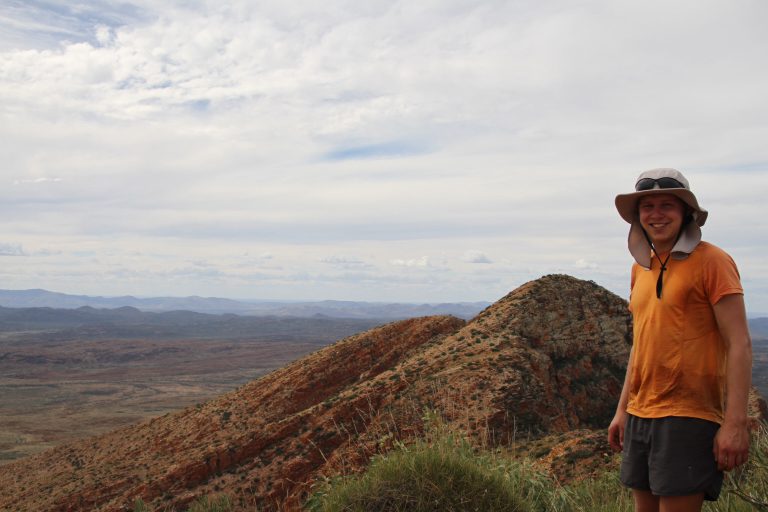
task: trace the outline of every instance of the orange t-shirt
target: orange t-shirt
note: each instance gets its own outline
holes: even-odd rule
[[[653,418],[672,416],[699,418],[719,423],[723,421],[725,376],[727,354],[725,344],[719,331],[712,306],[727,294],[744,294],[736,265],[728,254],[712,244],[701,242],[685,260],[670,258],[666,265],[661,300],[656,295],[656,285],[660,270],[660,262],[654,256],[650,270],[633,264],[630,304],[633,320],[633,365],[630,369],[628,412],[638,417]],[[666,258],[665,254],[660,256],[663,262]]]

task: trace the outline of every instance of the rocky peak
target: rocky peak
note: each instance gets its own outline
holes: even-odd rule
[[[444,341],[441,347],[431,349],[438,361],[447,348],[451,357],[435,375],[444,378],[446,389],[464,389],[468,410],[475,410],[474,419],[509,436],[512,430],[560,431],[587,426],[606,425],[612,416],[622,384],[631,341],[631,322],[625,301],[593,283],[561,275],[551,275],[523,285],[482,312],[458,332]],[[458,361],[452,356],[458,353],[464,356]]]

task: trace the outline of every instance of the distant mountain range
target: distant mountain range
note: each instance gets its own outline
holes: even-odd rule
[[[180,310],[164,312],[146,312],[127,306],[111,309],[83,306],[76,309],[69,309],[42,307],[26,308],[8,308],[0,306],[0,333],[13,333],[18,337],[23,334],[29,339],[52,341],[99,339],[226,339],[253,338],[280,341],[286,340],[331,341],[375,326],[387,321],[386,319],[317,317],[255,316],[228,314],[211,314]]]
[[[414,317],[447,314],[466,319],[471,318],[491,304],[484,302],[472,302],[429,304],[381,303],[346,301],[288,302],[271,301],[257,302],[240,301],[222,298],[192,296],[188,297],[173,297],[139,298],[131,296],[109,297],[64,294],[40,289],[29,290],[0,290],[0,306],[8,308],[35,308],[44,307],[60,309],[74,309],[85,307],[111,309],[129,307],[148,312],[188,311],[212,314],[231,314],[257,316],[321,317],[399,320]]]
[[[752,318],[748,320],[749,326],[750,331],[753,338],[759,338],[768,339],[768,318],[763,317],[761,318]]]

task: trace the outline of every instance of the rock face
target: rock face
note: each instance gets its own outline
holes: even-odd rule
[[[450,367],[442,352],[462,353],[467,358],[462,363],[463,375],[442,369],[436,375],[444,378],[447,386],[479,398],[465,405],[477,409],[476,417],[498,432],[510,432],[514,430],[562,431],[588,426],[594,427],[605,426],[612,418],[623,381],[631,338],[631,322],[625,301],[596,285],[564,276],[549,276],[522,286],[483,312],[438,349],[430,349],[436,359]]]
[[[68,445],[0,467],[0,510],[73,511],[77,510],[128,511],[137,497],[153,508],[181,507],[200,496],[225,492],[234,498],[237,510],[293,510],[307,494],[314,478],[364,468],[371,455],[388,450],[396,440],[406,440],[422,432],[424,410],[436,410],[447,422],[489,442],[506,442],[522,432],[554,433],[589,427],[604,428],[611,419],[621,387],[631,339],[631,324],[625,301],[594,284],[565,276],[547,276],[518,288],[468,322],[445,316],[419,318],[389,324],[340,341],[215,400],[121,430]]]

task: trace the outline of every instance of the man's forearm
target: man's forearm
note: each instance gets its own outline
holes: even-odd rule
[[[752,355],[751,341],[747,323],[745,307],[742,295],[735,294],[724,297],[713,307],[720,332],[727,348],[726,375],[726,409],[724,413],[724,421],[728,423],[746,424],[747,418],[747,406],[748,396],[751,385]]]
[[[751,384],[752,356],[751,342],[747,336],[746,339],[729,341],[726,382],[726,407],[724,418],[725,423],[747,424],[747,413],[748,397]]]
[[[632,369],[633,364],[634,346],[633,346],[630,351],[622,389],[617,407],[617,412],[625,412],[628,403],[630,374]]]

